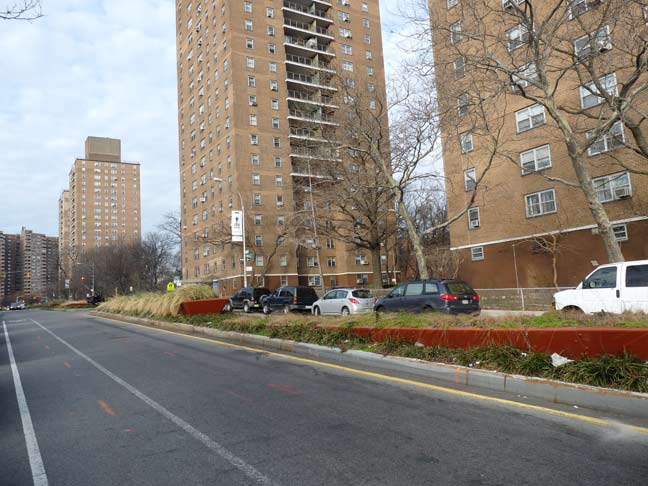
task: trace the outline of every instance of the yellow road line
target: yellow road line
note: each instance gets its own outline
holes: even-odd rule
[[[619,428],[643,434],[648,434],[648,428],[614,422],[604,419],[596,418],[525,403],[468,392],[378,373],[360,370],[344,366],[302,357],[255,348],[243,345],[224,342],[219,340],[190,335],[149,326],[103,317],[93,317],[95,318],[144,328],[187,338],[199,340],[227,347],[254,352],[324,367],[340,370],[350,373],[413,386],[457,396],[495,403],[548,414],[589,423],[606,427]]]

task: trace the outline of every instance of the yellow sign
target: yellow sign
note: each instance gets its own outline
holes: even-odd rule
[[[171,292],[175,290],[175,284],[172,282],[168,282],[167,287],[167,292]]]

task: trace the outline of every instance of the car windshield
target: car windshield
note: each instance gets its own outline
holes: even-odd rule
[[[446,285],[449,291],[454,294],[474,294],[474,291],[467,283],[458,281],[460,282],[448,282]]]
[[[361,289],[357,290],[353,290],[352,292],[352,296],[361,299],[368,299],[372,298],[372,294],[370,290],[366,289]]]

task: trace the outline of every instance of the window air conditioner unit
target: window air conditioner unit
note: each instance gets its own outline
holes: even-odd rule
[[[472,229],[479,228],[480,226],[480,221],[478,220],[474,220],[470,221],[470,228]]]
[[[254,102],[250,102],[250,106],[257,106],[257,102],[255,100]]]
[[[628,187],[620,187],[614,189],[614,193],[615,199],[622,199],[630,197],[630,188]]]
[[[204,203],[208,200],[204,197],[201,197],[200,200],[200,202]]]

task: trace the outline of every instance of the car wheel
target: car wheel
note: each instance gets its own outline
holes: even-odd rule
[[[343,307],[341,311],[341,315],[344,316],[348,316],[350,315],[350,311],[348,307]]]
[[[291,311],[290,307],[286,305],[286,306],[283,307],[283,313],[285,314],[289,314]]]
[[[376,308],[376,312],[379,313],[384,313],[386,310],[384,306],[380,306]]]
[[[264,304],[263,309],[263,313],[267,315],[271,313],[271,311],[270,307],[266,304]]]
[[[244,303],[243,308],[244,313],[250,313],[251,309],[250,308],[249,303],[245,302],[247,303]]]
[[[429,313],[434,311],[435,310],[431,307],[429,306],[425,306],[422,308],[422,312],[425,313]]]
[[[232,311],[232,307],[230,303],[228,303],[224,305],[223,312],[230,312]]]
[[[580,313],[580,314],[584,313],[582,309],[577,306],[567,306],[560,310],[562,311],[559,312],[566,313]]]
[[[321,312],[319,307],[314,307],[313,312],[314,315],[319,316],[321,315]]]

